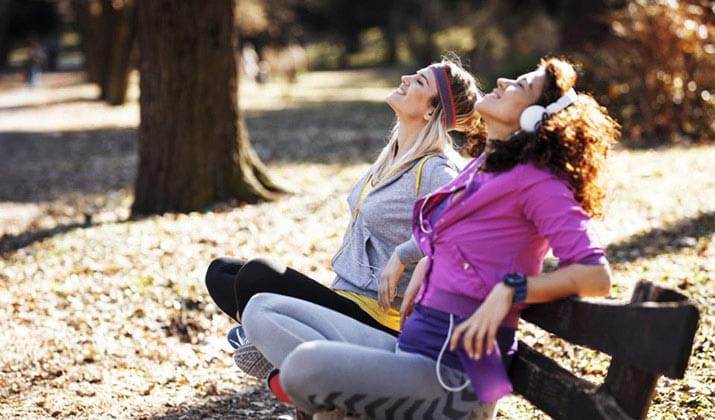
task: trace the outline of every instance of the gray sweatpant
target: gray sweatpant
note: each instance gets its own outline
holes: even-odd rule
[[[467,419],[479,403],[470,385],[460,392],[447,392],[437,380],[434,360],[422,355],[397,350],[395,337],[370,327],[342,314],[309,302],[290,297],[262,292],[254,296],[247,305],[243,315],[244,325],[248,337],[271,363],[280,367],[282,386],[300,410],[310,413],[340,408],[353,414],[375,419]],[[440,372],[443,380],[449,387],[456,387],[466,382],[467,376],[462,372],[442,365]],[[492,412],[494,404],[486,404],[479,411]]]

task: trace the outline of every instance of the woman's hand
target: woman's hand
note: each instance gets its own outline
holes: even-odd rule
[[[394,300],[396,293],[398,281],[404,270],[404,266],[395,252],[393,252],[381,274],[379,282],[378,293],[378,304],[383,311],[388,311],[393,300]]]
[[[463,336],[464,349],[469,356],[474,359],[478,359],[482,356],[485,342],[487,354],[491,354],[495,347],[497,331],[501,323],[511,308],[514,292],[513,288],[507,286],[502,283],[498,283],[491,291],[481,306],[466,320],[454,329],[450,342],[450,349],[454,350],[458,347],[459,339]]]
[[[403,298],[400,309],[400,326],[402,327],[405,321],[412,312],[414,306],[414,302],[418,292],[422,284],[424,273],[424,266],[427,258],[424,258],[419,261],[414,271],[404,295]]]

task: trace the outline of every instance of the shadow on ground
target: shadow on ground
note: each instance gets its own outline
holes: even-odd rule
[[[697,216],[686,218],[665,227],[653,229],[630,237],[623,241],[606,247],[610,263],[630,263],[643,258],[652,258],[660,254],[677,252],[682,249],[696,247],[698,239],[712,235],[715,231],[715,212],[706,212]]]
[[[74,223],[58,226],[51,228],[24,232],[16,235],[8,234],[0,236],[0,258],[12,252],[33,244],[33,243],[78,229],[86,228],[97,225],[88,220],[83,223]]]
[[[27,202],[39,202],[52,200],[68,193],[100,193],[130,186],[134,176],[136,163],[136,129],[122,128],[79,131],[51,132],[8,132],[0,133],[0,161],[4,163],[0,168],[0,201]]]
[[[250,111],[246,113],[246,119],[253,145],[261,158],[269,162],[353,163],[369,162],[374,159],[381,148],[385,145],[389,130],[394,120],[394,113],[386,104],[366,101],[343,102],[300,103],[281,110],[259,111]]]
[[[289,406],[278,401],[266,390],[261,388],[246,393],[225,395],[218,399],[193,407],[185,407],[173,408],[164,413],[138,417],[137,420],[197,420],[201,419],[250,420],[259,419],[263,420],[292,418],[293,409]]]
[[[37,202],[52,200],[67,193],[100,193],[104,191],[132,187],[137,164],[137,128],[118,128],[54,132],[0,132],[0,178],[0,201]],[[384,144],[393,114],[386,105],[369,102],[341,102],[337,103],[302,104],[281,110],[247,112],[246,119],[253,145],[261,158],[268,163],[276,162],[345,163],[370,161]]]

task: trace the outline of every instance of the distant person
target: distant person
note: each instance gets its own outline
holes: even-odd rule
[[[247,79],[252,81],[259,82],[258,78],[260,73],[259,64],[259,57],[252,43],[246,43],[243,47],[241,51],[240,58],[241,67],[243,74]]]
[[[256,80],[259,84],[263,84],[268,82],[271,74],[271,70],[270,65],[267,60],[260,60],[258,64],[259,71],[256,76]]]
[[[27,85],[33,87],[39,82],[41,71],[46,58],[45,52],[41,44],[37,40],[32,40],[30,44],[28,58],[25,67],[25,77]]]
[[[595,244],[588,231],[591,216],[599,215],[604,194],[600,176],[609,151],[619,136],[618,126],[590,95],[575,92],[576,71],[565,59],[544,59],[536,69],[515,79],[499,79],[495,90],[478,101],[475,108],[487,123],[489,137],[484,154],[469,163],[454,181],[418,200],[414,207],[413,236],[426,256],[418,263],[400,306],[404,324],[398,338],[377,330],[329,308],[289,296],[270,293],[257,294],[248,302],[243,313],[247,336],[270,361],[281,368],[278,385],[301,412],[335,418],[348,415],[375,420],[436,418],[467,419],[479,403],[492,403],[512,390],[505,368],[516,349],[515,334],[520,315],[526,304],[552,301],[569,296],[606,296],[610,287],[610,272],[603,248]],[[550,247],[560,262],[558,270],[541,274],[543,260]]]
[[[368,171],[357,181],[347,199],[351,211],[350,223],[332,263],[336,276],[330,288],[293,269],[262,259],[242,260],[222,257],[211,262],[206,274],[206,285],[213,300],[229,316],[238,322],[247,303],[256,293],[269,292],[299,298],[346,315],[361,323],[394,336],[399,332],[399,302],[416,262],[423,254],[411,237],[410,224],[413,203],[428,192],[451,181],[457,175],[459,158],[454,150],[449,132],[453,130],[461,131],[474,140],[485,134],[479,117],[473,111],[474,104],[481,95],[475,79],[456,62],[445,60],[421,69],[414,74],[402,76],[400,86],[387,96],[386,100],[397,116],[390,139]],[[236,365],[250,375],[262,378],[273,366],[269,364],[257,362],[254,347],[246,344],[242,325],[229,332],[229,339],[238,349],[235,356]],[[388,290],[380,275],[387,265],[400,281],[393,307],[379,308],[378,295]]]

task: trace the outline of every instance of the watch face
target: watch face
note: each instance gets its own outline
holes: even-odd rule
[[[504,280],[506,284],[513,287],[516,286],[520,285],[524,283],[524,276],[519,275],[514,273],[510,273],[505,276]]]

